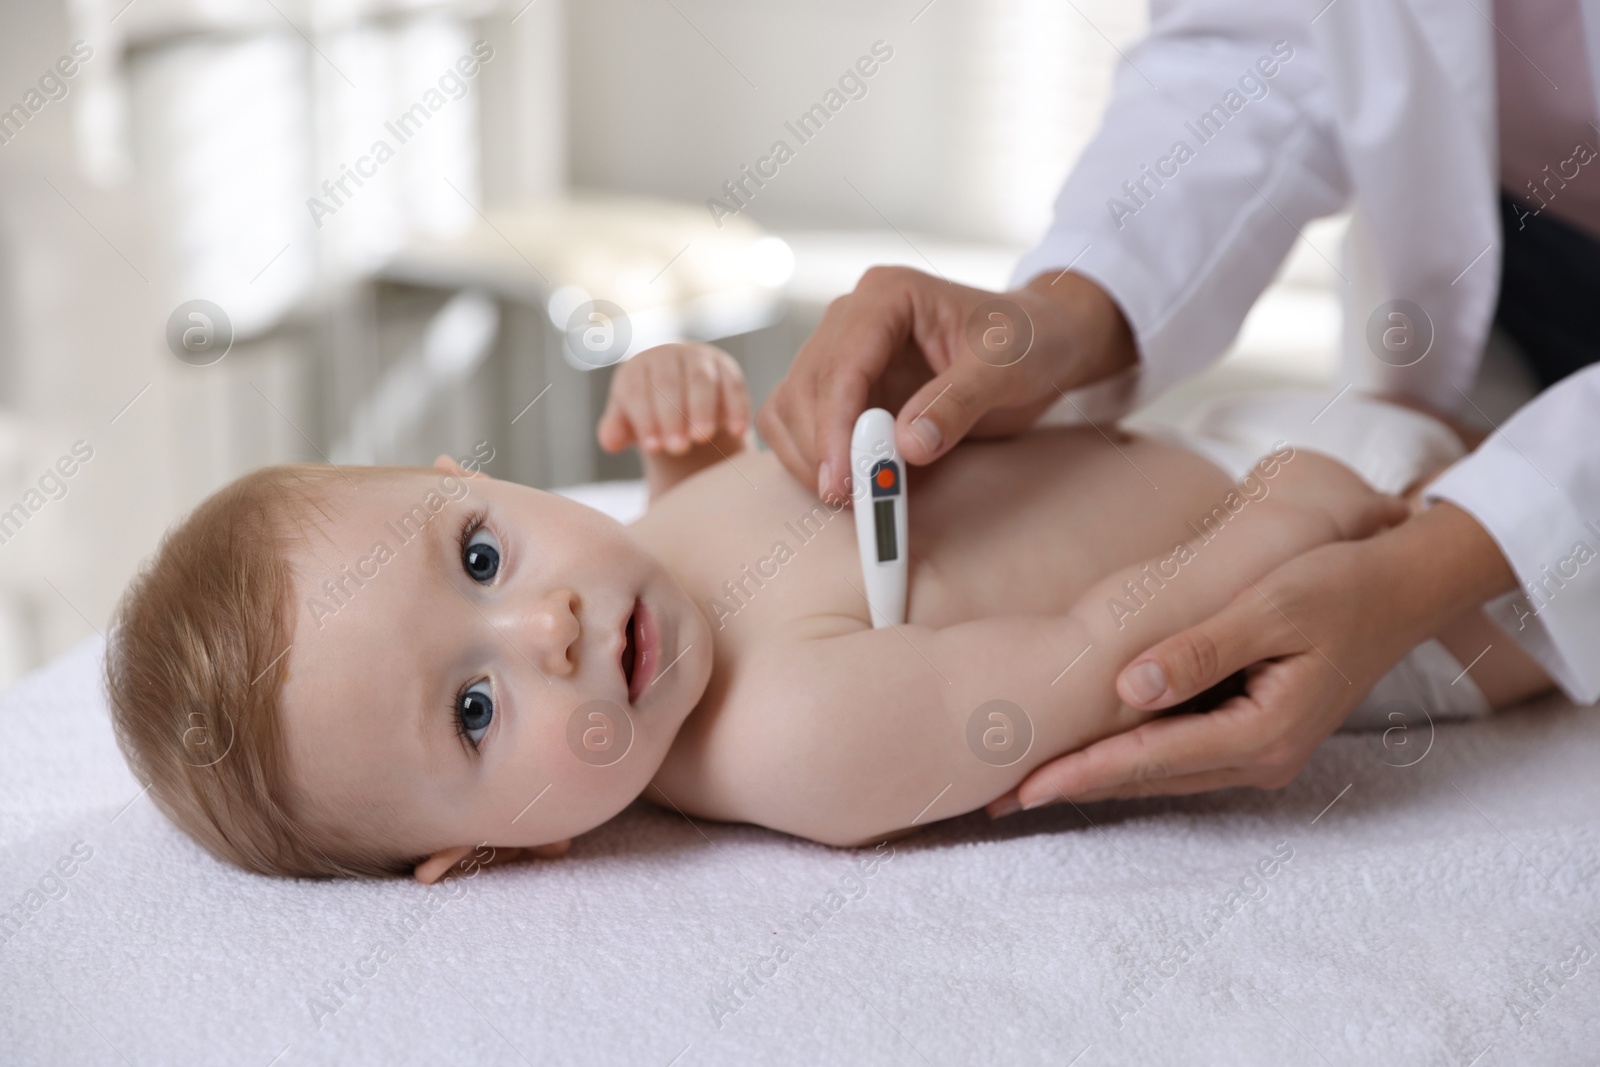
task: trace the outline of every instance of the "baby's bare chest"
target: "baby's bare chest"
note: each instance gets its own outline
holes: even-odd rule
[[[1184,536],[1187,518],[1201,514],[1227,487],[1228,479],[1204,460],[1164,443],[1140,438],[1110,442],[1094,431],[1054,430],[1007,441],[964,446],[933,467],[908,472],[909,546],[908,621],[938,627],[998,614],[1054,613],[1066,610],[1088,585],[1112,569],[1164,552]],[[661,500],[638,529],[709,618],[718,643],[718,659],[778,632],[825,634],[870,626],[851,509],[824,502],[793,480],[770,453],[747,453],[697,476]]]
[[[707,615],[715,642],[713,672],[698,707],[685,723],[657,777],[681,809],[712,818],[745,821],[771,801],[771,782],[753,779],[747,768],[788,760],[788,752],[761,752],[793,735],[774,715],[809,714],[803,701],[789,700],[767,668],[795,638],[831,636],[870,629],[851,510],[823,503],[787,475],[772,455],[755,453],[704,472],[662,499],[636,529]],[[1054,614],[1068,610],[1090,584],[1119,566],[1165,553],[1187,535],[1184,524],[1227,491],[1228,479],[1207,462],[1163,443],[1056,433],[1000,444],[964,447],[933,468],[910,471],[908,621],[936,628],[1002,614]]]

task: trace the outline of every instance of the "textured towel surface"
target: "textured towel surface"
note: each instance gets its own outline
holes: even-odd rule
[[[98,681],[100,641],[89,641],[0,697],[0,1055],[5,1064],[679,1064],[1350,1064],[1594,1064],[1600,1053],[1600,716],[1553,701],[1476,723],[1416,724],[1402,734],[1336,735],[1288,790],[1047,809],[991,824],[981,813],[950,821],[876,851],[841,852],[752,828],[691,821],[640,803],[577,842],[566,859],[487,870],[446,890],[407,883],[303,883],[250,876],[214,862],[164,821],[127,772],[112,739]]]

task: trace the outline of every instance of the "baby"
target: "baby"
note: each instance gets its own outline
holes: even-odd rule
[[[1227,424],[1246,430],[1188,443],[1094,427],[1041,429],[1011,439],[965,444],[934,465],[909,472],[909,599],[904,625],[872,628],[847,500],[821,501],[749,442],[750,404],[737,363],[710,345],[653,348],[619,367],[597,432],[604,448],[642,447],[650,500],[647,514],[627,527],[576,501],[479,473],[483,452],[461,464],[442,456],[432,469],[294,465],[259,469],[217,492],[171,532],[122,600],[107,657],[108,688],[121,747],[160,808],[213,854],[255,871],[298,876],[410,874],[432,882],[484,844],[504,855],[560,855],[574,836],[602,824],[639,796],[688,816],[754,823],[834,846],[863,845],[986,805],[1044,762],[1153,717],[1119,702],[1113,679],[1136,653],[1213,613],[1276,565],[1323,542],[1366,537],[1408,514],[1403,501],[1368,484],[1390,478],[1390,493],[1454,457],[1429,452],[1396,475],[1397,441],[1459,441],[1425,415],[1351,396],[1315,432],[1354,417],[1359,439],[1343,463],[1333,443],[1256,445],[1262,404],[1236,409]],[[1473,665],[1469,679],[1497,706],[1549,683],[1496,655]],[[1495,635],[1477,612],[1439,637],[1465,663]]]

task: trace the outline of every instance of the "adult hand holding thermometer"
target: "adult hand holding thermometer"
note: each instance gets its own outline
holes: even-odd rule
[[[903,461],[895,445],[895,421],[892,414],[883,408],[870,408],[856,419],[851,440],[851,482],[858,544],[867,599],[874,629],[905,622],[907,594],[907,501]]]

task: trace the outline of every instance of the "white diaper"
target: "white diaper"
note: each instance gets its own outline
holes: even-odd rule
[[[1214,462],[1237,481],[1243,479],[1261,458],[1285,444],[1330,456],[1358,473],[1375,491],[1397,494],[1425,475],[1460,459],[1467,451],[1453,432],[1434,418],[1349,391],[1275,390],[1222,399],[1196,412],[1176,431],[1162,431],[1161,436]],[[1489,714],[1491,708],[1459,662],[1437,641],[1431,639],[1417,646],[1380,682],[1344,722],[1347,729],[1384,729],[1413,720],[1419,710],[1434,718],[1473,718]]]
[[[1364,396],[1353,391],[1274,390],[1221,399],[1198,411],[1177,430],[1160,431],[1161,436],[1216,463],[1237,481],[1243,479],[1259,459],[1285,444],[1331,456],[1362,476],[1377,491],[1397,494],[1424,475],[1460,459],[1466,451],[1451,429],[1429,416]]]

